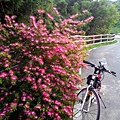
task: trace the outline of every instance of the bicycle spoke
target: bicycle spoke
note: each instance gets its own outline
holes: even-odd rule
[[[87,97],[88,98],[84,99],[84,97],[86,93],[86,89],[85,89],[81,90],[81,91],[78,95],[78,100],[79,98],[81,102],[78,101],[78,104],[77,101],[75,105],[76,109],[76,112],[74,109],[74,115],[73,120],[96,120],[99,116],[100,109],[99,108],[100,106],[98,102],[99,102],[98,98],[95,92],[96,91],[91,90],[91,92],[90,92],[92,96],[91,97],[93,98]],[[84,102],[85,102],[83,106],[83,108],[81,111],[81,107],[83,103],[83,99],[86,100]],[[93,101],[92,102],[93,99],[92,98],[96,99]]]
[[[79,107],[76,106],[78,105],[77,104],[73,107],[76,107],[76,108],[73,108],[77,110],[75,111],[74,109],[74,114],[75,116],[74,118],[73,116],[73,120],[99,120],[100,116],[100,103],[99,98],[100,98],[105,108],[106,108],[105,104],[102,99],[99,93],[101,86],[101,82],[104,78],[104,72],[107,72],[115,76],[116,76],[116,73],[113,71],[111,71],[105,68],[104,66],[105,62],[99,61],[99,65],[98,66],[88,61],[84,60],[83,61],[83,62],[94,68],[94,74],[92,74],[88,75],[87,80],[87,82],[86,82],[88,86],[86,87],[88,88],[84,88],[78,93],[77,97],[78,95],[78,100],[80,100],[79,104],[78,102]],[[74,119],[76,117],[76,115],[78,119]],[[102,76],[103,74],[103,78]]]

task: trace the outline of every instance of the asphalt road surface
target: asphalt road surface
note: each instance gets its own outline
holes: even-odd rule
[[[120,120],[120,42],[118,41],[117,43],[110,45],[102,46],[92,50],[89,52],[90,54],[88,58],[85,60],[90,60],[88,61],[92,62],[96,64],[99,64],[99,60],[100,61],[102,60],[107,62],[108,63],[104,66],[108,69],[116,72],[117,73],[117,77],[115,77],[107,73],[106,72],[105,77],[103,81],[102,82],[102,88],[101,90],[103,93],[102,97],[104,102],[105,102],[107,108],[104,108],[103,104],[101,102],[101,113],[100,120]],[[82,77],[87,77],[88,74],[92,74],[94,69],[89,67],[89,69],[83,69],[82,72]]]

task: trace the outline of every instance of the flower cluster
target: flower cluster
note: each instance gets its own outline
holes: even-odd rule
[[[81,12],[85,13],[89,11],[88,10],[84,10]]]
[[[83,42],[82,38],[76,37],[71,36],[71,33],[80,33],[76,30],[77,24],[81,26],[82,22],[72,20],[77,14],[72,16],[68,19],[61,21],[61,23],[56,23],[56,27],[51,33],[49,31],[44,23],[44,20],[40,19],[37,22],[35,17],[33,16],[30,17],[30,26],[25,25],[24,23],[20,24],[16,23],[13,15],[12,17],[6,16],[5,21],[6,19],[6,24],[0,24],[0,120],[8,119],[31,120],[37,120],[37,119],[41,120],[45,119],[52,120],[61,120],[66,117],[72,118],[73,101],[76,99],[76,91],[77,89],[76,84],[81,83],[81,78],[78,74],[78,69],[85,65],[81,62],[86,55],[86,53],[82,46]],[[38,10],[40,15],[44,13],[44,10]],[[47,14],[50,19],[54,20],[54,18],[49,14]],[[60,16],[56,8],[54,8],[55,12]]]

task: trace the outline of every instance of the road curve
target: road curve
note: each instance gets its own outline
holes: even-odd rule
[[[93,63],[98,64],[99,61],[104,60],[107,62],[106,68],[107,68],[116,72],[117,73],[117,77],[115,77],[107,73],[106,72],[105,77],[103,81],[102,82],[102,91],[104,95],[102,95],[102,97],[107,107],[108,108],[104,108],[101,102],[101,113],[100,120],[120,120],[120,43],[118,39],[118,42],[114,44],[110,45],[102,46],[94,49],[89,52],[90,56],[86,59]],[[82,77],[87,77],[87,75],[92,73],[93,71],[93,69],[89,67],[89,69],[83,69],[82,72]]]

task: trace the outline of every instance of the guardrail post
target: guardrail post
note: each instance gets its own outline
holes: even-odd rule
[[[102,42],[102,33],[100,36],[100,42]]]
[[[86,44],[90,45],[88,44],[94,44],[101,43],[106,41],[107,42],[111,41],[115,39],[115,34],[99,34],[101,35],[96,35],[84,36],[80,36],[79,37],[83,38],[85,40]],[[78,36],[78,35],[75,36],[78,37]]]
[[[95,41],[94,42],[95,36],[93,36],[93,45]]]
[[[107,43],[109,41],[108,38],[109,35],[107,33]]]

